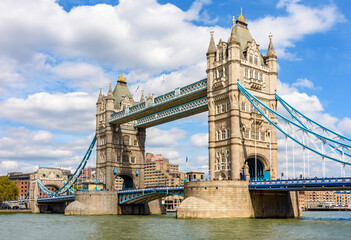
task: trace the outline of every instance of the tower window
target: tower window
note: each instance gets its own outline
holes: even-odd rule
[[[257,65],[258,63],[257,58],[254,59],[254,64]]]
[[[222,139],[225,139],[226,137],[226,130],[223,130],[222,135]]]
[[[243,102],[241,104],[241,111],[246,111],[246,104],[247,103]]]
[[[253,64],[251,63],[253,63],[253,59],[251,55],[249,58],[249,63]]]
[[[255,75],[255,79],[258,79],[258,72],[256,70]]]
[[[227,103],[227,111],[230,111],[230,103]]]
[[[249,69],[245,68],[245,78],[248,78],[248,70]]]

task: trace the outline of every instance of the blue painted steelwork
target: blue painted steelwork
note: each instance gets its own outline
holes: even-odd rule
[[[340,190],[345,189],[343,190],[351,189],[351,178],[313,178],[309,179],[297,179],[281,180],[259,181],[249,181],[249,190],[255,191],[253,190],[276,191],[291,191],[295,190],[306,191],[312,191],[319,190],[317,191],[328,190]]]
[[[208,108],[207,97],[202,97],[204,98],[197,99],[193,101],[189,102],[170,108],[147,116],[136,120],[134,126],[137,127],[144,127],[142,126],[153,124],[160,121],[178,116],[190,112],[192,112],[203,109],[205,110]]]
[[[89,159],[96,142],[96,135],[95,135],[85,155],[77,168],[74,173],[66,183],[58,190],[54,192],[46,188],[40,181],[41,180],[37,180],[37,182],[41,190],[46,194],[52,196],[56,196],[61,195],[67,192],[68,191],[72,192],[73,186],[79,178]]]
[[[109,123],[113,123],[124,120],[124,119],[133,117],[143,112],[150,112],[154,109],[166,104],[171,103],[178,100],[203,92],[205,96],[207,89],[207,78],[181,88],[177,88],[176,90],[157,97],[153,98],[153,101],[151,105],[149,105],[145,102],[141,103],[129,108],[124,109],[121,111],[112,114]],[[136,119],[131,119],[134,120]]]
[[[118,191],[118,198],[119,204],[133,204],[146,203],[150,201],[164,197],[170,195],[177,195],[184,196],[184,187],[157,187],[155,188],[148,188],[140,189],[126,190]]]
[[[345,165],[351,165],[351,163],[336,158],[332,156],[327,155],[312,148],[296,139],[294,136],[292,136],[280,127],[267,116],[261,108],[265,109],[275,115],[279,117],[289,124],[294,126],[299,129],[314,136],[318,139],[324,142],[330,142],[339,145],[344,148],[351,148],[351,145],[346,144],[327,137],[323,136],[304,127],[299,124],[295,123],[275,111],[267,106],[249,92],[241,85],[239,81],[237,83],[238,88],[241,92],[260,114],[272,125],[282,133],[288,138],[289,138],[304,148],[309,150],[324,158],[325,158],[341,163]]]
[[[54,196],[42,198],[38,198],[37,201],[37,203],[51,203],[66,202],[70,202],[75,200],[75,195],[73,194],[69,195],[55,196]]]

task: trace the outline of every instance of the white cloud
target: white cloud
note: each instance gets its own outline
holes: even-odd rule
[[[3,161],[1,162],[0,163],[0,168],[2,168],[6,170],[14,170],[18,168],[18,163],[14,161]]]
[[[296,0],[290,1],[283,0],[278,3],[277,7],[286,9],[288,15],[275,17],[273,16],[268,16],[252,21],[248,21],[251,32],[256,41],[261,45],[263,49],[267,49],[269,40],[268,37],[269,33],[272,32],[274,45],[279,58],[285,58],[296,59],[295,54],[287,52],[287,48],[295,47],[294,42],[301,40],[304,36],[312,34],[324,32],[332,28],[336,23],[345,21],[345,17],[340,12],[336,5],[332,3],[330,4],[314,8],[300,4]]]
[[[28,124],[42,128],[59,130],[63,131],[80,132],[93,131],[95,126],[95,103],[97,98],[81,92],[76,92],[64,94],[60,93],[55,94],[51,94],[44,92],[29,95],[26,99],[20,98],[10,98],[0,103],[0,107],[2,110],[1,118],[10,120],[14,122],[18,122]]]
[[[191,137],[190,141],[193,146],[198,147],[208,147],[208,133],[199,133],[197,134],[196,134],[192,136]]]
[[[147,129],[147,137],[146,142],[147,146],[154,147],[160,147],[165,146],[169,148],[173,148],[178,145],[177,141],[184,138],[186,133],[183,129],[173,128],[169,130],[163,130],[153,127]]]
[[[307,79],[308,78],[305,78],[301,79],[297,79],[297,81],[291,85],[298,88],[300,88],[304,89],[303,88],[315,90],[316,88],[313,83],[313,82]]]
[[[7,173],[1,170],[1,168],[6,170],[30,172],[36,169],[38,165],[48,167],[64,167],[72,170],[76,168],[83,157],[92,139],[92,135],[76,140],[72,140],[72,136],[63,135],[62,137],[65,141],[60,140],[58,141],[53,139],[53,134],[50,132],[41,130],[35,131],[30,130],[23,127],[18,128],[3,128],[2,131],[0,141],[0,174]],[[95,165],[95,156],[91,156],[93,165]],[[68,141],[65,139],[71,139]]]
[[[347,117],[343,118],[338,124],[338,129],[341,131],[351,135],[351,118]]]

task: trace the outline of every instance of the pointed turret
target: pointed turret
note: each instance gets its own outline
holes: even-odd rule
[[[108,91],[107,100],[114,100],[114,99],[111,86],[112,83],[110,82],[109,90]]]
[[[97,102],[96,104],[101,104],[102,102],[102,89],[100,86],[100,90]]]
[[[139,103],[145,102],[144,91],[142,88],[142,92],[141,97],[139,102],[141,102]]]
[[[233,15],[233,19],[232,21],[233,25],[231,30],[231,34],[228,40],[228,44],[235,44],[237,43],[238,45],[239,41],[238,43],[236,33],[235,21],[235,17]]]
[[[207,53],[207,55],[216,53],[216,48],[213,36],[214,31],[213,30],[212,28],[210,32],[211,33],[211,37]]]
[[[270,41],[269,39],[269,44],[267,52],[267,56],[270,57],[277,58],[277,56],[274,49],[272,41],[272,34],[270,33],[269,37]]]

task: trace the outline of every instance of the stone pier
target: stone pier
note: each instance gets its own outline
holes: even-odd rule
[[[65,211],[65,215],[100,215],[117,214],[117,191],[77,191],[75,194],[75,201],[68,205]]]
[[[177,218],[226,218],[249,217],[260,217],[264,218],[285,217],[293,218],[301,216],[301,212],[298,205],[297,192],[271,192],[267,193],[262,191],[258,192],[250,192],[248,188],[248,182],[244,181],[234,181],[228,180],[226,181],[211,181],[189,182],[185,183],[184,190],[185,199],[177,210]]]

